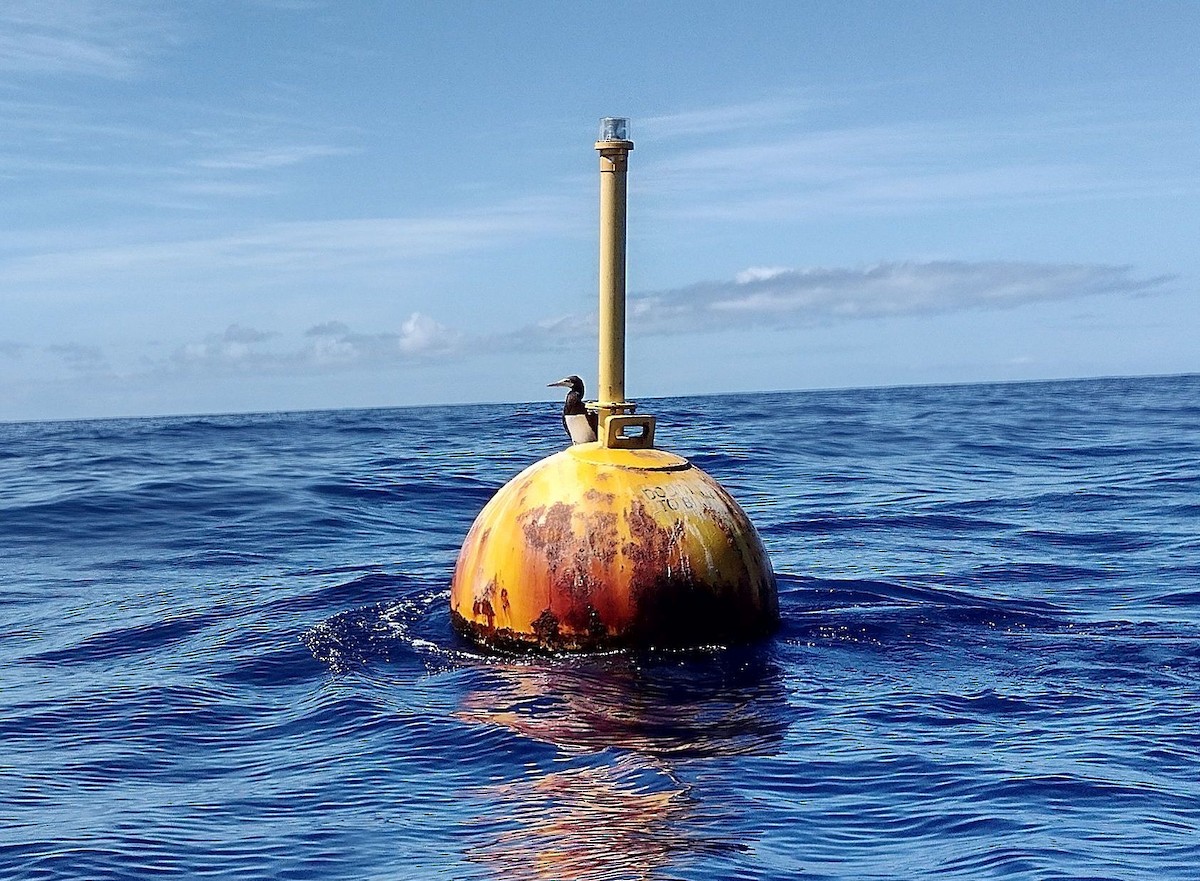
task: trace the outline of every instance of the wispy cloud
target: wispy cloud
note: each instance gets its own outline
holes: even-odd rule
[[[305,12],[324,8],[327,4],[326,0],[246,0],[252,5],[274,11],[289,12]]]
[[[699,136],[706,137],[759,130],[765,127],[797,122],[806,112],[819,104],[815,100],[796,96],[782,96],[695,110],[683,110],[641,117],[635,120],[635,137],[644,131],[651,139],[664,139]]]
[[[639,187],[653,197],[653,211],[667,218],[751,222],[796,221],[831,215],[887,215],[986,204],[1030,204],[1140,195],[1196,193],[1200,187],[1182,160],[1145,168],[1120,145],[1145,141],[1147,121],[1134,112],[1111,108],[1101,117],[1085,105],[1070,111],[987,119],[916,120],[868,126],[834,127],[771,115],[773,104],[743,106],[696,144],[652,161],[639,174]],[[1197,133],[1186,125],[1158,124],[1159,156],[1188,156]],[[664,128],[676,124],[681,132],[702,126],[707,113],[683,113],[663,119]],[[764,127],[756,131],[752,124],[761,116]],[[766,122],[780,123],[766,130]]]
[[[197,166],[209,169],[241,171],[280,168],[296,165],[314,159],[351,154],[358,151],[352,149],[325,145],[286,145],[266,148],[244,150],[198,160]]]
[[[1138,296],[1163,290],[1170,277],[1138,277],[1126,266],[943,261],[886,263],[859,269],[837,268],[786,269],[778,267],[753,267],[738,273],[734,280],[705,283],[628,298],[628,320],[640,333],[663,334],[722,331],[737,328],[776,329],[899,316],[1010,308],[1034,303],[1106,295]],[[545,345],[594,332],[595,314],[565,316],[525,328],[506,337],[512,344],[536,342]]]
[[[6,0],[0,7],[0,71],[28,74],[81,75],[121,78],[130,76],[140,69],[148,58],[175,39],[177,32],[174,22],[165,15],[161,8],[132,0]]]
[[[301,119],[253,113],[229,114],[210,107],[188,108],[188,122],[203,120],[204,125],[180,129],[174,106],[167,113],[149,104],[130,107],[119,117],[105,116],[87,103],[53,102],[0,97],[0,179],[7,183],[5,205],[12,211],[28,205],[36,216],[44,216],[47,205],[72,205],[68,218],[120,210],[123,220],[145,211],[161,216],[164,209],[194,217],[220,211],[237,201],[311,188],[313,176],[295,174],[302,166],[323,161],[337,162],[362,151],[357,145],[333,143],[338,136],[357,137],[335,129],[318,131]]]
[[[448,256],[493,246],[522,236],[559,231],[565,222],[560,203],[532,198],[460,213],[423,217],[396,217],[274,223],[228,235],[37,253],[9,259],[0,269],[0,288],[14,289],[21,285],[45,285],[67,279],[96,279],[118,272],[130,277],[144,277],[167,272],[176,279],[200,270],[207,276],[226,270],[270,270],[274,274],[294,275],[392,261]]]

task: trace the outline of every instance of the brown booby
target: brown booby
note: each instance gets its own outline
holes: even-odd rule
[[[589,412],[584,403],[584,383],[578,375],[570,375],[558,381],[550,383],[547,387],[563,386],[569,389],[565,398],[562,416],[563,425],[573,444],[589,443],[597,440],[597,416],[595,412]]]

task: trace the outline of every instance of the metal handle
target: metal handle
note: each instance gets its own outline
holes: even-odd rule
[[[608,448],[623,449],[654,449],[655,417],[650,415],[614,415],[607,418],[605,422],[605,435],[604,446]]]

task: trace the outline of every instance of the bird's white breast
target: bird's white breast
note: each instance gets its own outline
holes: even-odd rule
[[[565,415],[565,423],[573,444],[589,443],[597,440],[596,435],[591,427],[585,414]]]

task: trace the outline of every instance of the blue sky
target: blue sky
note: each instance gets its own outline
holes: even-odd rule
[[[629,116],[631,121],[628,389],[631,397],[730,391],[1192,372],[1200,370],[1200,3],[637,3],[60,0],[6,0],[0,7],[0,420],[551,399],[546,383],[574,371],[595,385],[596,125],[602,115]]]

